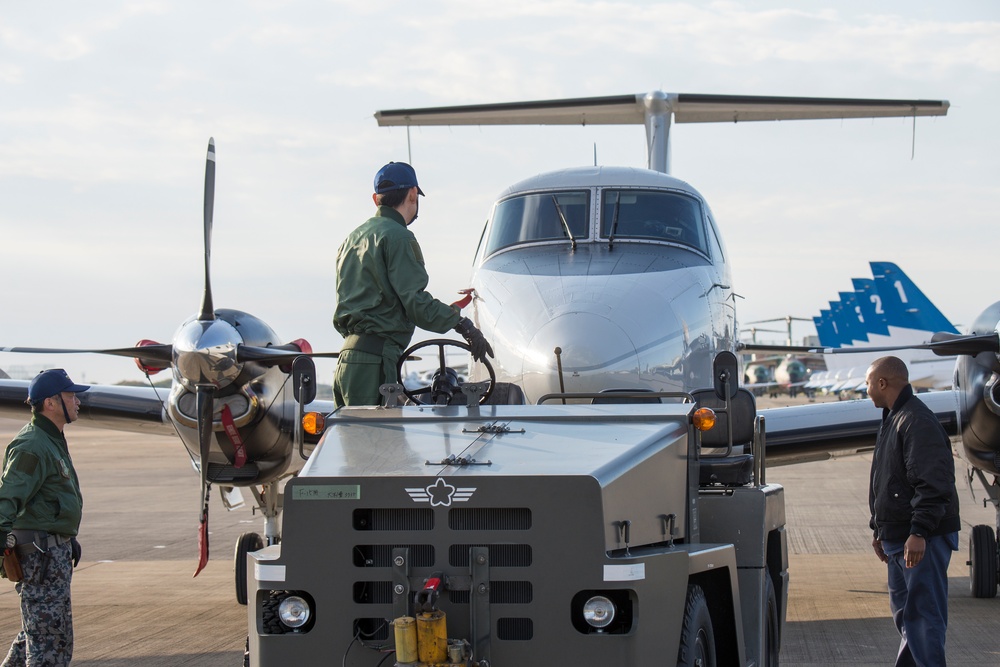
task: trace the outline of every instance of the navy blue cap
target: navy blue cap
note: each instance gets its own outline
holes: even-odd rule
[[[409,164],[401,162],[390,162],[381,168],[375,177],[374,186],[376,194],[383,194],[392,191],[417,187],[419,195],[424,195],[418,184],[414,169]]]
[[[90,386],[74,384],[64,369],[50,369],[40,373],[33,378],[29,386],[29,403],[35,404],[63,392],[71,392],[78,393],[88,390]]]

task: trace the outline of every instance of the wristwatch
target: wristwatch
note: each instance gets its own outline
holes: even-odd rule
[[[6,537],[4,548],[8,549],[12,549],[16,546],[17,542],[16,537],[13,533],[8,533]]]

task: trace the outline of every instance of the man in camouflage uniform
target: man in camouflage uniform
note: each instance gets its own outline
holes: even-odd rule
[[[479,329],[455,307],[441,302],[425,291],[428,280],[419,244],[408,227],[418,215],[418,196],[423,195],[412,166],[401,162],[389,162],[375,176],[373,201],[378,208],[375,215],[352,232],[338,250],[336,288],[338,301],[333,320],[336,329],[346,339],[339,357],[334,383],[335,405],[378,405],[381,401],[379,385],[396,381],[396,368],[401,353],[409,344],[416,326],[439,334],[453,329],[466,339],[476,360],[493,355],[492,349]]]
[[[14,640],[1,667],[67,666],[72,658],[73,638],[70,586],[73,566],[79,562],[80,548],[76,539],[82,515],[82,498],[78,481],[63,432],[64,427],[78,418],[80,403],[76,395],[90,387],[74,384],[63,369],[52,369],[41,373],[30,382],[28,402],[32,409],[32,419],[6,447],[0,481],[0,545],[14,545],[21,562],[24,578],[15,585],[21,602],[22,628]]]

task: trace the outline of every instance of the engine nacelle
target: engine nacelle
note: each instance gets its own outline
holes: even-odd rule
[[[956,387],[961,390],[960,422],[962,439],[966,460],[985,472],[1000,476],[1000,355],[993,352],[982,352],[975,356],[960,356],[956,366]],[[1000,301],[990,306],[980,314],[971,327],[969,334],[981,335],[992,333],[1000,334]]]

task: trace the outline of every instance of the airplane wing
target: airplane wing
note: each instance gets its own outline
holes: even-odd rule
[[[671,93],[664,95],[677,123],[770,121],[778,120],[932,116],[946,115],[949,105],[947,101],[756,96]],[[570,124],[641,124],[645,122],[647,110],[645,93],[629,95],[442,107],[386,110],[375,112],[375,118],[380,126]]]
[[[826,459],[833,455],[855,453],[873,448],[881,421],[882,411],[865,398],[856,400],[824,402],[776,408],[767,408],[757,411],[765,418],[767,463],[771,466]],[[921,393],[917,395],[936,415],[950,437],[959,433],[958,409],[960,393],[951,390]]]
[[[175,435],[175,431],[166,419],[163,402],[169,394],[169,388],[160,388],[107,385],[92,385],[88,391],[78,394],[81,403],[79,425],[150,434]],[[30,408],[24,403],[27,398],[29,380],[0,380],[0,416],[16,419],[30,420]]]
[[[77,394],[81,402],[78,424],[82,426],[148,434],[167,435],[177,435],[167,416],[165,403],[170,392],[170,388],[160,388],[93,384],[88,391]],[[27,397],[29,381],[23,380],[0,379],[0,416],[27,421],[30,417],[30,408],[24,403]],[[306,406],[306,410],[329,414],[336,408],[331,400],[317,400]]]

